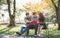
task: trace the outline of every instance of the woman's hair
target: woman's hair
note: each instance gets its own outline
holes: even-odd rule
[[[39,15],[39,17],[44,17],[43,13],[40,12]]]

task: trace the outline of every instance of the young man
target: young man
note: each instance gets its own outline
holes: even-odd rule
[[[35,29],[35,35],[37,35],[38,23],[38,17],[36,13],[37,12],[33,12],[32,16],[31,17],[32,25]]]
[[[28,24],[31,20],[29,13],[26,13],[25,21],[26,25],[26,27],[22,27],[20,31],[21,32],[15,32],[19,35],[22,35],[23,34],[28,30],[29,24]],[[27,33],[27,35],[28,35],[28,34]]]

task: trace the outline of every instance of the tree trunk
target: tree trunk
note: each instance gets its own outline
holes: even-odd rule
[[[53,5],[54,5],[56,13],[57,18],[56,16],[58,25],[58,30],[60,30],[60,7],[59,9],[60,5],[60,0],[58,0],[58,8],[56,5],[53,0],[51,0]]]
[[[14,15],[11,15],[10,4],[10,0],[7,0],[8,7],[8,11],[10,19],[10,24],[7,26],[15,26],[15,24]]]
[[[60,31],[60,0],[58,0],[58,28]]]
[[[14,0],[14,8],[13,17],[14,21],[13,19],[13,24],[15,27],[15,18],[16,6],[16,0]]]
[[[15,26],[15,22],[14,17],[12,14],[10,18],[10,22],[9,26]]]

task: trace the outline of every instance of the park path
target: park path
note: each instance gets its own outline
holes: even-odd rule
[[[6,35],[0,34],[0,38],[36,38],[32,36],[14,36]]]

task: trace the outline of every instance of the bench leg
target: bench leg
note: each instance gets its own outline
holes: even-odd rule
[[[29,27],[26,32],[27,37],[29,34]]]
[[[28,37],[29,34],[29,29],[26,34],[27,34]]]
[[[37,31],[38,27],[36,24],[35,29],[35,35],[37,35]]]
[[[35,27],[35,35],[37,35],[37,29]]]

